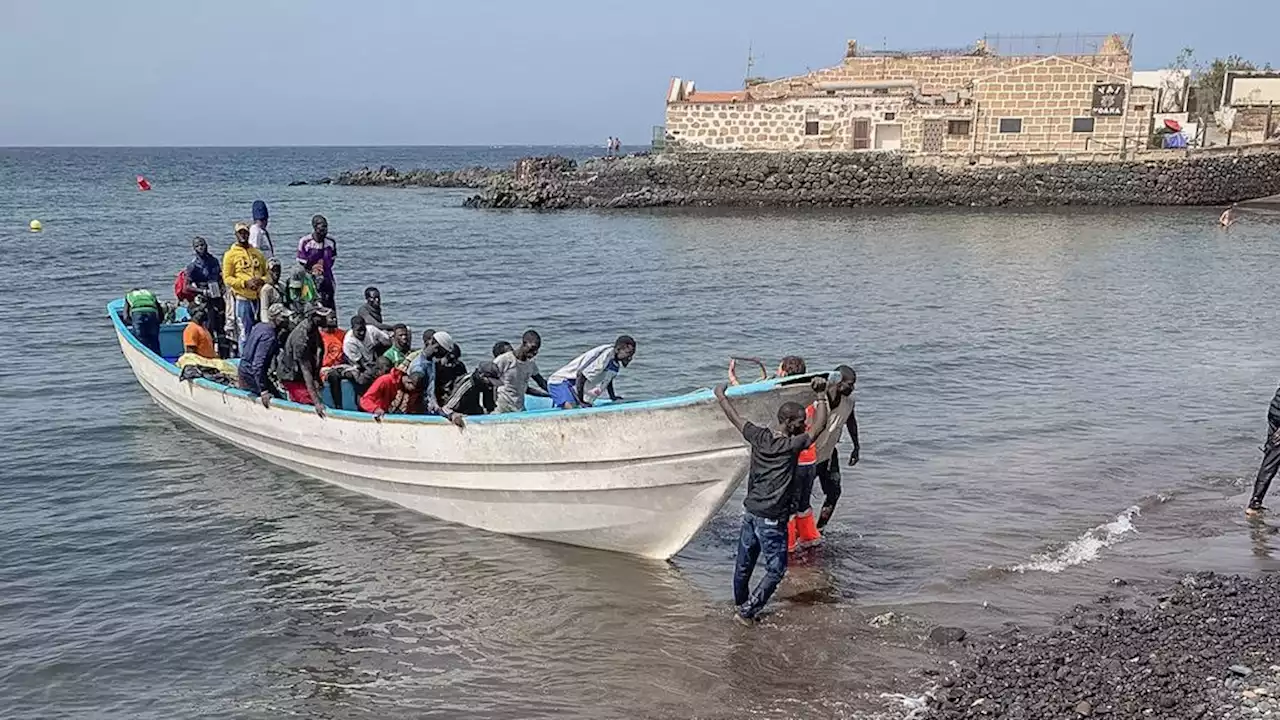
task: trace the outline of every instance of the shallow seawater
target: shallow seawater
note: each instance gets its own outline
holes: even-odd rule
[[[1249,524],[1241,515],[1280,366],[1272,271],[1280,257],[1280,222],[1257,214],[1224,233],[1212,209],[1009,211],[971,210],[480,212],[457,207],[467,192],[285,185],[365,163],[442,167],[506,162],[529,149],[345,149],[0,150],[0,325],[8,329],[0,349],[4,502],[0,502],[0,716],[45,717],[849,717],[898,704],[880,693],[915,694],[926,682],[916,670],[936,661],[921,638],[938,622],[980,631],[1047,623],[1064,609],[1110,590],[1113,577],[1138,594],[1192,568],[1264,573],[1280,569],[1276,522]],[[625,330],[639,340],[639,355],[617,387],[639,399],[718,383],[729,354],[804,355],[812,366],[856,365],[864,461],[844,471],[845,491],[823,547],[795,563],[764,626],[746,631],[730,621],[729,588],[740,501],[737,497],[669,564],[457,528],[274,468],[156,411],[121,360],[102,306],[136,283],[167,293],[196,233],[220,251],[256,197],[271,203],[275,242],[293,245],[315,211],[325,213],[339,242],[340,311],[350,315],[365,284],[380,285],[389,317],[451,331],[470,362],[532,325],[544,334],[543,370]],[[138,193],[133,175],[148,175],[155,190]],[[868,624],[886,611],[898,618],[886,628]],[[43,220],[45,232],[26,233],[30,218]]]

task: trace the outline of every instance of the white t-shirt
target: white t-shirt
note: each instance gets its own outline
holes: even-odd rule
[[[250,226],[249,235],[249,244],[263,252],[266,256],[270,257],[274,256],[274,250],[268,232],[256,223]]]
[[[539,372],[535,359],[522,361],[517,358],[512,350],[497,357],[493,361],[501,373],[501,384],[496,391],[496,413],[525,411],[525,392],[531,378]]]
[[[593,400],[602,394],[621,369],[620,363],[616,360],[614,344],[607,344],[596,347],[582,354],[554,373],[548,381],[549,385],[565,382],[575,382],[579,371],[585,376],[584,400]]]
[[[373,367],[376,363],[375,348],[379,345],[389,345],[391,341],[391,335],[374,326],[367,324],[365,338],[363,342],[355,336],[354,332],[348,331],[343,342],[343,352],[349,362],[353,364],[362,364],[368,367]]]

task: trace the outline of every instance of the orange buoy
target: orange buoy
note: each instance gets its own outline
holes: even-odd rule
[[[151,185],[145,177],[139,174],[136,178],[137,183],[139,191],[147,191],[151,189]]]

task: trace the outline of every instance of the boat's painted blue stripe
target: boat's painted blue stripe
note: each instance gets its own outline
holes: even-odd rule
[[[564,410],[550,408],[523,412],[468,417],[468,423],[479,422],[485,423],[517,421],[554,413],[558,415],[617,412],[680,407],[704,402],[714,397],[712,390],[704,388],[685,395]],[[180,376],[180,369],[141,344],[123,321],[124,300],[118,299],[107,303],[107,311],[117,333],[135,349],[176,377]],[[726,391],[729,396],[747,395],[767,391],[778,385],[778,379],[770,379],[731,387]],[[201,387],[256,402],[257,398],[249,392],[203,379],[192,380]],[[387,415],[383,422],[437,423],[449,423],[446,418],[424,415]],[[373,415],[364,412],[327,408],[327,416],[373,422]],[[314,412],[313,407],[284,400],[273,400],[271,406],[301,412]]]

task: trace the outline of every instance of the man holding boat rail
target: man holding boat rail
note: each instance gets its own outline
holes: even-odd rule
[[[777,412],[779,431],[761,427],[743,420],[726,395],[726,384],[715,387],[715,395],[723,412],[752,448],[747,489],[734,573],[734,598],[737,620],[744,624],[752,624],[785,575],[787,566],[787,521],[796,509],[796,474],[799,454],[815,442],[828,421],[827,382],[818,376],[811,381],[811,387],[818,396],[814,402],[815,412],[807,430],[805,407],[795,402],[782,403]],[[750,588],[750,580],[760,554],[764,554],[766,574],[753,592]]]

